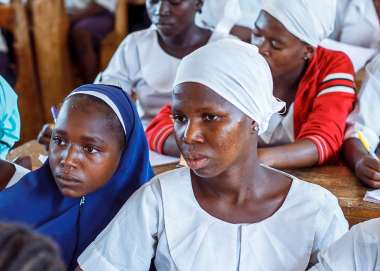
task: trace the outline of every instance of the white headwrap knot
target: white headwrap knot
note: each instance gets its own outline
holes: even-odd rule
[[[328,37],[334,29],[336,13],[336,0],[265,0],[262,9],[281,22],[288,31],[301,40],[315,47],[319,45],[321,41]]]
[[[270,119],[273,114],[281,110],[286,104],[277,100],[273,95],[273,83],[270,69],[264,58],[260,55],[256,46],[232,39],[222,39],[209,44],[195,51],[183,59],[178,68],[174,86],[178,85],[185,82],[192,82],[199,83],[206,86],[231,103],[257,123],[259,127],[259,135],[266,131]]]

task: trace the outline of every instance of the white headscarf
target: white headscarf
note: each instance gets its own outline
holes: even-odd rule
[[[315,47],[319,46],[319,43],[330,35],[334,29],[336,13],[336,0],[265,0],[262,9],[271,15],[283,24],[288,31],[301,40]]]
[[[203,84],[231,103],[257,123],[259,127],[259,134],[262,134],[267,129],[269,120],[274,113],[280,111],[286,104],[279,101],[273,96],[273,83],[270,69],[264,58],[260,55],[256,46],[236,40],[230,39],[222,39],[200,48],[184,58],[181,62],[178,68],[174,86],[178,85],[185,82],[193,82]]]

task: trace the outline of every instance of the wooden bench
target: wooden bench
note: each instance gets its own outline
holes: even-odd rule
[[[10,5],[0,5],[0,28],[4,28],[12,33],[14,39],[13,46],[14,57],[16,62],[16,76],[15,90],[18,95],[20,116],[21,118],[21,141],[28,141],[35,137],[38,133],[44,121],[42,111],[41,99],[37,81],[37,76],[35,72],[35,60],[33,54],[26,6],[22,2],[21,0],[12,0]]]

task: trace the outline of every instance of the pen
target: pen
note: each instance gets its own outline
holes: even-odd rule
[[[375,159],[379,159],[375,153],[373,152],[371,152],[369,143],[368,142],[368,141],[364,135],[362,131],[357,131],[357,133],[358,137],[361,142],[363,146],[371,156],[371,157]]]
[[[52,105],[54,106],[51,106],[51,112],[54,122],[55,123],[57,119],[58,114],[58,110],[57,110],[56,106]]]

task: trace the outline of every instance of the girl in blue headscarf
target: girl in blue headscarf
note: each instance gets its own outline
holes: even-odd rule
[[[50,144],[48,161],[39,169],[28,174],[12,187],[0,193],[0,220],[25,223],[31,225],[41,233],[49,236],[59,244],[64,260],[70,270],[74,269],[78,255],[85,249],[111,220],[131,194],[140,186],[151,178],[153,174],[149,161],[148,148],[142,126],[134,106],[125,93],[117,87],[102,85],[84,85],[73,91],[65,100],[59,113]]]

